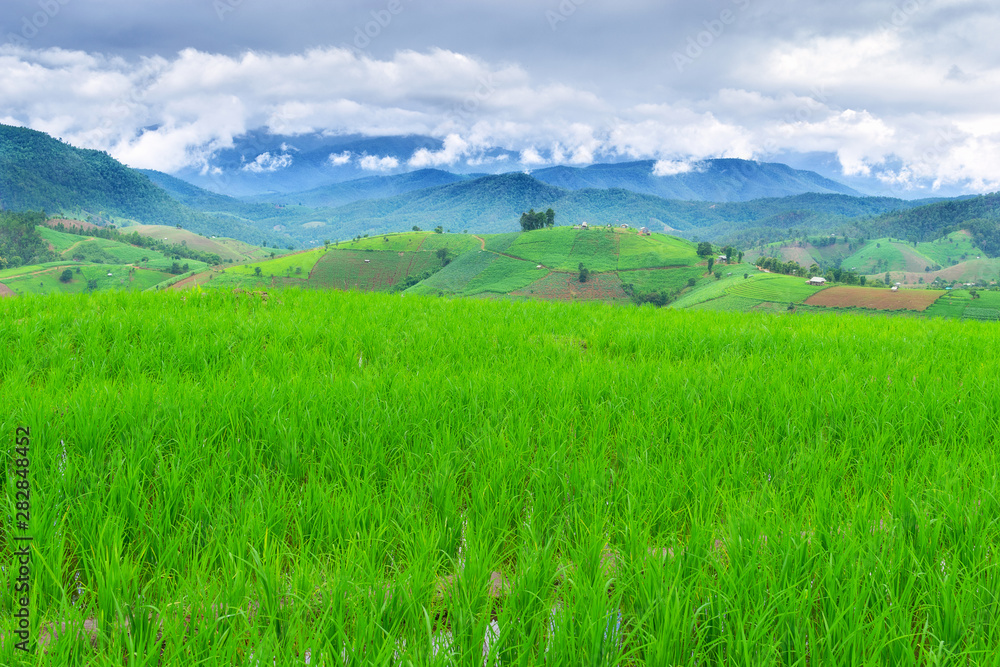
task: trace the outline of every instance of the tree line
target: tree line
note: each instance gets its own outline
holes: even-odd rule
[[[115,228],[107,227],[102,227],[86,230],[77,226],[67,227],[61,222],[54,226],[56,230],[65,233],[89,237],[97,237],[159,252],[169,257],[189,259],[215,265],[222,263],[222,259],[218,254],[200,251],[181,244],[169,244],[157,239],[141,235],[136,231],[126,234]]]

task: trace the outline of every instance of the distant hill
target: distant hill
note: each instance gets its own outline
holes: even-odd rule
[[[656,162],[646,161],[615,164],[599,164],[584,168],[559,167],[537,170],[532,175],[540,181],[569,190],[619,188],[668,199],[721,202],[741,202],[764,198],[776,198],[808,193],[841,194],[860,196],[859,192],[847,186],[823,177],[813,172],[796,170],[783,164],[758,162],[735,159],[714,159],[695,163],[689,172],[660,176],[654,173]]]
[[[250,203],[225,195],[217,194],[165,173],[153,170],[136,170],[146,176],[154,183],[166,191],[178,202],[190,208],[207,213],[226,213],[252,219],[264,218],[273,215],[274,207],[263,203]]]
[[[313,212],[313,219],[324,218],[327,236],[340,238],[410,229],[413,225],[428,230],[440,225],[448,229],[492,233],[516,231],[519,214],[530,209],[555,208],[559,225],[581,224],[646,226],[655,232],[686,233],[704,238],[722,238],[749,228],[769,228],[777,240],[786,237],[789,229],[825,229],[837,227],[853,218],[870,217],[919,204],[888,198],[856,198],[845,195],[809,194],[786,198],[724,203],[668,200],[623,189],[587,189],[573,191],[549,185],[523,173],[511,173],[498,176],[489,176],[411,192],[391,198],[357,202],[337,208]],[[288,232],[301,238],[316,236],[312,230],[289,225]],[[756,232],[751,236],[756,240],[760,235]]]
[[[134,222],[182,227],[201,234],[234,237],[252,243],[287,243],[287,237],[231,218],[212,218],[183,205],[144,174],[123,165],[104,152],[74,148],[43,133],[24,128],[0,125],[0,208],[13,211],[44,210],[49,213],[60,212],[68,216],[92,216],[99,221]]]
[[[451,184],[465,180],[466,177],[435,169],[425,169],[391,176],[373,176],[325,186],[306,191],[287,194],[266,194],[244,198],[250,202],[268,202],[289,205],[294,204],[318,208],[337,207],[358,201],[370,199],[381,199],[408,193],[417,190]]]

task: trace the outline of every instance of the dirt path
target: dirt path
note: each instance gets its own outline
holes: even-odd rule
[[[207,275],[211,275],[211,271],[198,273],[190,277],[173,284],[167,288],[170,291],[180,291],[197,284],[202,284],[197,280]]]
[[[17,296],[16,292],[15,292],[8,287],[2,283],[0,283],[0,298],[13,297]]]
[[[480,242],[481,246],[481,250],[485,251],[486,249],[486,240],[481,237],[476,235],[472,235],[472,237],[476,239]]]

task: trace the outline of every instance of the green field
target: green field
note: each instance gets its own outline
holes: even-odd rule
[[[670,266],[691,266],[702,260],[696,253],[696,245],[685,240],[660,234],[653,234],[649,236],[643,236],[630,232],[618,233],[620,240],[618,269],[629,269]]]
[[[964,232],[955,232],[946,237],[933,242],[918,244],[916,250],[942,267],[947,267],[957,262],[978,259],[986,255],[981,250],[975,247],[970,236]]]
[[[410,276],[417,276],[441,267],[441,261],[432,252],[416,252],[404,253],[331,249],[316,262],[309,279],[310,286],[321,289],[387,291],[393,288]]]
[[[667,270],[651,270],[623,271],[619,273],[622,281],[633,285],[636,292],[645,293],[656,291],[674,292],[687,288],[689,280],[693,278],[698,283],[704,284],[710,280],[714,282],[714,278],[704,278],[705,270],[701,267],[693,267]],[[737,267],[741,275],[746,267]]]
[[[234,266],[226,269],[226,272],[236,275],[256,275],[259,267],[261,275],[279,277],[308,276],[320,259],[324,257],[326,251],[322,248],[286,255],[251,263]]]
[[[976,291],[978,298],[973,299],[970,290],[955,290],[947,293],[936,301],[932,306],[925,311],[926,315],[933,317],[943,317],[985,320],[993,321],[1000,318],[1000,292],[981,290]]]
[[[502,294],[516,291],[525,287],[546,275],[548,271],[540,269],[530,262],[521,261],[498,255],[487,267],[468,282],[462,294],[469,296],[488,292]]]
[[[617,233],[602,228],[586,230],[569,227],[558,227],[548,230],[539,230],[522,234],[503,252],[535,264],[540,264],[551,269],[563,271],[576,271],[581,262],[593,271],[600,272],[611,271],[617,269],[618,256],[617,251]]]
[[[378,235],[353,241],[337,243],[336,247],[341,249],[390,251],[400,252],[433,251],[446,247],[452,254],[456,255],[472,249],[480,247],[480,243],[472,236],[463,234],[437,234],[433,232],[409,232],[403,233]]]
[[[170,278],[170,274],[162,271],[141,269],[134,269],[130,266],[104,265],[60,265],[54,268],[38,272],[39,266],[29,267],[33,272],[19,277],[2,279],[5,285],[19,295],[39,295],[65,293],[72,294],[93,291],[114,290],[143,291]],[[67,267],[73,271],[72,279],[67,283],[62,282],[61,275]],[[96,281],[96,287],[92,291],[88,283],[92,280]]]
[[[1000,399],[991,382],[1000,361],[1000,329],[993,323],[819,315],[804,317],[332,292],[285,291],[276,299],[207,289],[200,294],[122,293],[0,300],[0,430],[8,436],[0,461],[12,518],[19,484],[31,490],[28,529],[0,531],[0,665],[300,665],[383,664],[484,664],[495,665],[988,665],[1000,654],[999,516]],[[45,647],[24,655],[14,649],[14,537],[31,536],[30,634]],[[18,452],[13,443],[16,427],[30,428],[30,443]]]
[[[797,303],[805,300],[823,288],[808,285],[804,278],[769,274],[759,274],[750,279],[736,282],[728,289],[727,293],[760,301],[787,303]]]

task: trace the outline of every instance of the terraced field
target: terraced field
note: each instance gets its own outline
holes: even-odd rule
[[[333,249],[326,253],[315,265],[310,276],[310,283],[319,288],[330,288],[340,290],[388,291],[411,275],[418,275],[441,265],[441,260],[435,257],[433,253],[410,253],[358,251]]]
[[[552,273],[522,289],[512,292],[512,295],[544,300],[624,302],[630,299],[623,289],[619,275],[614,273],[593,274],[586,283],[580,283],[577,275],[562,273]]]

